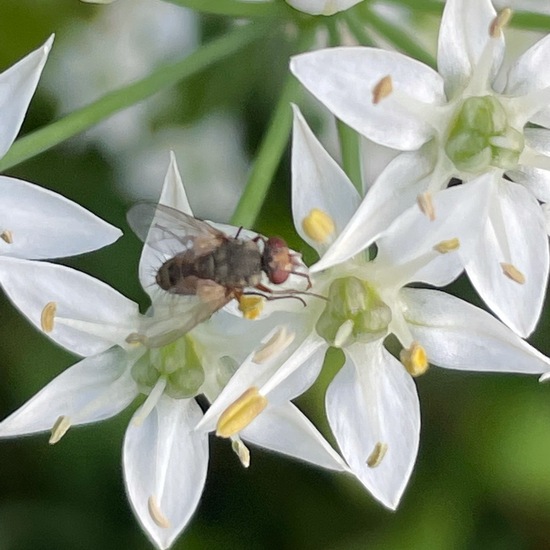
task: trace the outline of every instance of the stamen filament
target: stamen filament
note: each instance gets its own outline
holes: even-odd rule
[[[63,415],[58,417],[51,430],[51,435],[49,441],[50,445],[56,444],[66,433],[71,426],[71,419],[67,416]]]
[[[162,396],[167,384],[167,378],[163,376],[160,376],[155,385],[147,397],[139,412],[132,421],[133,425],[137,427],[141,425],[151,412],[158,402],[161,396]]]
[[[257,350],[252,358],[252,362],[259,364],[263,364],[268,360],[279,354],[287,348],[292,342],[295,336],[295,332],[287,333],[287,327],[284,325],[279,327],[267,341],[262,343],[262,346]]]

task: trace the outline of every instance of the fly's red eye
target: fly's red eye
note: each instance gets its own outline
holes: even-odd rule
[[[270,272],[268,276],[269,280],[274,284],[281,284],[287,280],[290,274],[288,271],[281,269],[275,269]]]
[[[270,237],[267,241],[267,246],[274,251],[277,251],[284,248],[288,248],[286,243],[282,238],[278,237]]]

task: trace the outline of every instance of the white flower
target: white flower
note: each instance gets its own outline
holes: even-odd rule
[[[121,234],[120,230],[106,223],[83,208],[59,195],[21,180],[5,176],[0,176],[0,255],[27,258],[39,259],[74,255],[96,249],[115,241]],[[13,66],[0,74],[0,158],[8,151],[20,128],[30,101],[33,95],[53,42],[53,34],[44,45],[21,60]]]
[[[338,12],[346,10],[362,1],[363,0],[286,0],[288,4],[298,10],[314,15],[323,15],[327,16],[332,15]]]
[[[467,273],[480,294],[492,310],[519,334],[525,336],[533,331],[541,311],[549,268],[548,244],[543,214],[537,199],[546,203],[550,198],[550,139],[549,128],[550,71],[546,62],[550,51],[550,35],[541,40],[520,57],[510,71],[504,89],[496,91],[494,81],[503,57],[504,42],[502,30],[510,11],[504,10],[498,17],[489,0],[448,0],[445,6],[439,37],[438,72],[399,53],[370,48],[337,48],[298,55],[291,61],[291,68],[300,81],[338,117],[362,134],[376,142],[405,152],[395,158],[370,192],[372,196],[358,211],[353,222],[354,231],[368,225],[367,221],[373,215],[381,228],[412,203],[413,197],[445,188],[452,176],[471,183],[469,193],[483,195],[485,191],[477,183],[490,176],[490,203],[477,246],[465,260]],[[342,262],[356,252],[348,248],[334,251]],[[530,122],[538,124],[540,128],[525,127]]]
[[[148,396],[134,415],[126,433],[123,451],[124,476],[130,502],[144,530],[159,549],[168,548],[186,525],[197,506],[205,481],[208,457],[208,433],[194,429],[203,415],[194,397],[202,393],[212,402],[241,363],[269,362],[284,350],[289,339],[274,335],[280,345],[262,341],[271,325],[239,319],[222,311],[211,321],[199,325],[183,335],[171,325],[177,325],[179,309],[172,311],[177,317],[165,317],[166,310],[160,309],[161,318],[139,316],[137,305],[100,281],[66,267],[43,262],[0,257],[0,282],[7,295],[32,323],[69,350],[86,357],[56,378],[20,408],[0,423],[0,437],[12,437],[51,430],[50,443],[56,443],[71,426],[89,423],[112,417],[142,394]],[[301,412],[284,398],[265,418],[261,434],[248,437],[254,443],[331,469],[345,469],[343,462]],[[172,162],[162,196],[168,205],[181,207],[186,194],[177,179],[169,176],[177,173]],[[248,466],[249,451],[239,437],[232,436],[232,445],[243,465]],[[148,339],[142,336],[151,330],[155,330],[155,348],[143,345]]]
[[[416,206],[406,210],[377,241],[377,257],[369,262],[360,254],[343,263],[333,262],[321,271],[322,261],[310,268],[315,278],[312,292],[328,296],[328,302],[309,297],[307,308],[294,323],[302,328],[303,334],[296,332],[298,343],[261,372],[243,367],[220,395],[231,392],[233,396],[252,386],[268,400],[291,394],[293,386],[308,386],[318,371],[325,351],[330,346],[342,348],[346,357],[346,363],[329,386],[326,398],[327,417],[342,453],[352,471],[380,502],[392,509],[396,508],[411,473],[417,453],[420,425],[419,403],[412,377],[426,371],[429,361],[446,368],[469,370],[528,373],[549,372],[550,361],[487,313],[443,292],[433,290],[404,288],[408,283],[418,282],[436,286],[445,286],[462,272],[462,263],[455,249],[473,246],[485,205],[470,193],[468,186],[458,186],[439,193],[432,204],[441,215],[433,222]],[[322,148],[296,109],[294,125],[293,156],[293,213],[296,227],[305,240],[322,255],[331,257],[332,245],[356,247],[352,239],[361,235],[348,234],[348,243],[338,239],[360,198],[344,173]],[[402,345],[401,363],[384,349],[384,338],[393,333]],[[215,419],[215,402],[200,424],[213,426]],[[470,229],[460,242],[454,236],[464,222]],[[490,190],[489,176],[485,176],[477,184],[487,195]],[[462,212],[453,207],[458,201],[465,206]],[[242,433],[254,427],[255,420]]]

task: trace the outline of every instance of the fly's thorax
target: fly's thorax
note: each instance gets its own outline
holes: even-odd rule
[[[382,337],[386,334],[392,318],[391,309],[381,298],[375,287],[367,281],[353,276],[349,276],[333,280],[328,289],[327,303],[316,324],[316,332],[332,346],[341,347],[358,342],[367,343]]]
[[[161,377],[166,379],[165,393],[175,399],[189,398],[198,395],[205,379],[205,374],[201,359],[200,348],[194,338],[187,334],[167,345],[159,348],[151,348],[144,354],[140,358],[132,367],[132,376],[139,386],[143,393],[148,394],[155,386]]]
[[[490,167],[508,170],[516,167],[525,144],[522,130],[513,127],[510,122],[510,117],[503,105],[495,95],[468,97],[459,106],[454,117],[451,121],[445,145],[445,152],[456,168],[462,172],[475,173],[483,171]]]

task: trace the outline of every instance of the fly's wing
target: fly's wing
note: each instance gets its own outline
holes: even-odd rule
[[[173,255],[187,251],[193,251],[195,257],[201,256],[210,252],[218,247],[228,236],[214,228],[207,223],[170,207],[160,204],[143,202],[134,205],[127,213],[127,219],[130,226],[137,236],[149,246],[161,252]]]

